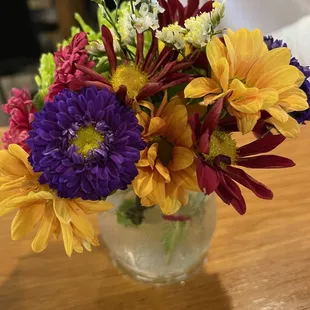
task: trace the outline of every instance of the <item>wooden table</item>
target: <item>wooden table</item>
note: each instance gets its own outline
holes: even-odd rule
[[[10,225],[12,214],[0,219],[0,251],[1,255],[0,280],[0,310],[59,310],[70,309],[79,310],[106,309],[151,310],[156,309],[239,310],[303,310],[310,309],[310,125],[303,127],[299,139],[287,141],[278,148],[276,153],[290,157],[297,163],[296,167],[282,170],[252,171],[253,175],[273,189],[275,196],[273,201],[260,200],[247,191],[243,191],[249,209],[244,216],[238,215],[232,208],[218,201],[218,223],[204,272],[182,285],[176,284],[169,287],[156,287],[134,281],[121,275],[112,265],[103,246],[96,248],[91,253],[77,254],[69,258],[65,255],[62,242],[52,241],[46,251],[40,254],[31,253],[31,236],[22,241],[10,241]],[[98,232],[97,217],[93,216],[92,220]],[[242,137],[241,143],[247,142],[248,138]]]

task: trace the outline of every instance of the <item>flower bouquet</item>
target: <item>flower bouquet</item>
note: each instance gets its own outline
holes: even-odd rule
[[[283,42],[263,35],[259,29],[233,31],[221,28],[220,23],[225,11],[225,2],[208,1],[199,8],[199,1],[190,1],[185,7],[177,0],[141,0],[122,2],[115,0],[116,9],[110,12],[103,0],[96,0],[98,7],[98,29],[93,29],[85,23],[80,15],[75,15],[80,27],[72,27],[72,36],[58,45],[56,53],[42,54],[36,80],[38,88],[33,98],[27,89],[12,89],[11,97],[3,107],[4,112],[10,115],[9,128],[3,139],[6,150],[0,151],[0,216],[17,211],[11,226],[12,239],[17,240],[35,229],[32,249],[36,252],[44,251],[51,237],[62,238],[67,256],[99,245],[98,237],[86,215],[99,212],[103,239],[111,254],[120,267],[138,278],[158,282],[167,282],[184,277],[201,265],[207,251],[215,226],[215,194],[242,215],[246,212],[246,204],[238,184],[243,185],[261,199],[273,199],[272,191],[245,172],[242,168],[285,168],[295,166],[291,160],[280,156],[267,154],[288,138],[297,138],[301,124],[310,119],[310,99],[309,68],[301,66]],[[240,147],[235,139],[236,132],[253,135],[253,142]]]

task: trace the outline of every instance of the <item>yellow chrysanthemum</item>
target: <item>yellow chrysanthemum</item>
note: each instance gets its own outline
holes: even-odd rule
[[[153,104],[146,102],[142,104],[151,111],[150,117],[145,111],[138,114],[139,123],[144,127],[143,136],[148,145],[141,153],[141,158],[137,165],[138,171],[138,175],[133,182],[133,187],[136,194],[141,198],[141,202],[143,206],[159,205],[165,214],[173,214],[183,205],[187,203],[188,199],[188,190],[195,191],[200,191],[197,182],[195,159],[194,150],[193,152],[192,131],[188,124],[188,114],[183,100],[179,97],[175,97],[168,103],[166,95],[163,101],[158,109],[154,111]]]
[[[31,166],[28,161],[28,155],[19,145],[11,144],[7,150],[0,150],[0,217],[17,209],[17,213],[12,222],[11,229],[11,235],[13,240],[17,240],[23,237],[37,226],[37,231],[32,243],[32,248],[34,252],[41,252],[47,247],[50,236],[53,235],[56,239],[62,234],[65,249],[68,256],[71,256],[73,250],[79,253],[83,252],[83,247],[87,250],[91,251],[91,245],[99,245],[98,241],[93,228],[86,215],[103,211],[113,207],[110,203],[103,201],[87,201],[80,199],[65,199],[59,198],[55,192],[49,189],[48,185],[40,185],[38,182],[39,173],[34,173]]]
[[[229,113],[237,118],[239,130],[244,134],[251,131],[260,117],[263,109],[273,116],[266,121],[272,123],[285,137],[296,137],[299,132],[299,125],[288,113],[294,111],[302,111],[308,108],[307,98],[305,93],[299,88],[305,79],[304,75],[295,67],[290,65],[291,54],[289,48],[279,48],[268,51],[260,30],[256,29],[252,32],[246,29],[241,29],[235,32],[228,30],[228,34],[224,36],[224,43],[218,38],[214,36],[207,46],[207,55],[212,71],[212,78],[203,77],[194,79],[185,89],[185,96],[189,98],[197,98],[204,97],[204,105],[209,104],[218,98],[226,95],[229,91],[233,91],[229,99],[230,104],[228,108]]]

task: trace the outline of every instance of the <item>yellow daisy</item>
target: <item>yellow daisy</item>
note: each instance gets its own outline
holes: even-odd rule
[[[185,98],[197,98],[204,97],[204,105],[208,105],[218,98],[225,96],[229,91],[233,91],[229,99],[228,113],[236,117],[239,130],[244,134],[249,132],[253,129],[263,110],[267,111],[272,116],[266,121],[272,124],[286,137],[296,137],[299,132],[299,125],[288,113],[294,111],[302,111],[308,109],[307,95],[299,88],[305,79],[304,75],[294,66],[290,65],[291,54],[289,48],[279,48],[268,51],[261,32],[258,28],[254,30],[241,29],[235,32],[228,30],[228,34],[224,36],[224,43],[218,38],[214,36],[207,46],[207,57],[212,70],[211,78],[202,77],[194,79],[185,89]]]
[[[103,211],[113,207],[110,203],[103,201],[87,201],[80,199],[65,199],[59,198],[55,192],[49,189],[48,185],[42,185],[38,183],[39,173],[34,173],[32,168],[28,161],[28,154],[19,146],[15,144],[10,144],[8,150],[0,150],[0,217],[17,209],[17,213],[12,222],[11,229],[11,235],[13,240],[17,240],[23,237],[37,226],[37,231],[32,243],[32,248],[34,252],[41,252],[47,247],[50,236],[53,235],[56,239],[62,234],[65,249],[68,256],[71,256],[73,250],[79,253],[83,252],[83,247],[87,250],[91,251],[91,245],[97,246],[99,244],[93,228],[86,215]]]
[[[133,182],[133,188],[136,194],[141,198],[141,202],[143,206],[159,205],[165,214],[173,214],[183,205],[187,203],[188,199],[188,191],[200,191],[198,186],[196,172],[195,155],[193,150],[192,133],[190,126],[188,124],[188,116],[184,101],[181,97],[174,97],[168,104],[167,95],[166,96],[158,109],[154,109],[153,104],[146,102],[142,104],[150,110],[150,115],[144,112],[138,114],[139,123],[144,127],[143,136],[148,145],[141,153],[140,161],[137,163],[138,175]]]

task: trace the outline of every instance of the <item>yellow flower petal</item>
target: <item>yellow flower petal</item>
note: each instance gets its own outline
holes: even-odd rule
[[[299,70],[295,67],[290,65],[288,66],[281,66],[274,68],[268,72],[260,76],[260,77],[255,84],[256,87],[261,88],[273,88],[277,90],[278,90],[286,86],[293,84],[295,84],[299,77]]]
[[[29,155],[23,148],[16,144],[10,144],[8,148],[8,152],[13,156],[16,158],[18,158],[28,170],[28,173],[33,174],[34,174],[32,167],[28,161]]]
[[[18,210],[18,212],[14,218],[11,225],[11,236],[13,240],[18,240],[20,239],[30,232],[39,221],[42,217],[45,209],[45,207],[44,203],[39,203],[29,206],[25,207]]]
[[[224,39],[227,50],[227,57],[229,65],[229,77],[230,79],[234,77],[235,75],[236,66],[237,62],[237,58],[236,55],[235,50],[230,39],[228,35],[224,34]]]
[[[153,176],[153,172],[149,169],[150,170],[146,170],[143,168],[141,168],[140,167],[138,176],[132,181],[133,188],[136,194],[141,198],[147,196],[153,189],[153,184],[152,180]]]
[[[250,70],[247,76],[246,80],[246,84],[254,86],[255,84],[262,75],[272,70],[277,67],[287,65],[289,65],[291,56],[290,50],[287,48],[277,48],[272,50],[267,53],[256,62]]]
[[[46,207],[36,234],[35,238],[33,239],[32,246],[33,251],[37,253],[41,252],[47,247],[49,238],[52,231],[53,222],[56,217],[52,206],[46,206]]]
[[[80,199],[76,199],[75,202],[78,206],[80,208],[87,214],[91,214],[95,213],[102,212],[109,210],[113,208],[113,204],[107,201],[102,200],[100,201],[92,201]]]
[[[221,92],[221,89],[219,85],[213,80],[209,78],[200,77],[193,80],[185,87],[184,92],[185,98],[200,98],[208,94],[217,94]]]
[[[190,148],[193,144],[192,139],[192,131],[190,127],[191,126],[186,126],[186,128],[182,135],[181,135],[175,140],[176,145],[181,146],[186,148]]]
[[[152,192],[148,195],[148,197],[152,202],[153,200],[153,204],[161,205],[165,203],[165,199],[166,195],[165,192],[165,187],[164,180],[160,175],[159,173],[154,173],[153,182],[153,188]]]
[[[189,148],[179,147],[178,146],[173,148],[172,160],[170,162],[168,166],[168,168],[172,171],[178,171],[184,169],[188,167],[192,164],[194,159],[194,155],[192,151]]]
[[[16,158],[12,155],[6,150],[1,150],[0,153],[0,174],[7,175],[17,176],[22,177],[28,174],[29,173],[25,166],[23,165],[21,161]]]
[[[284,136],[288,138],[296,138],[300,133],[300,126],[295,119],[290,116],[288,116],[288,120],[285,123],[281,122],[273,117],[266,120],[269,123],[273,124],[280,133]]]
[[[182,184],[182,188],[183,187],[188,190],[191,191],[199,192],[200,190],[198,183],[196,171],[196,165],[194,162],[194,164],[187,168],[183,170],[171,173],[171,178],[173,181],[173,183],[180,184]]]
[[[284,123],[288,120],[288,116],[287,112],[286,112],[277,104],[272,106],[265,110],[273,117],[273,118],[283,123]]]
[[[61,224],[60,222],[63,239],[64,245],[66,253],[69,257],[71,257],[73,249],[73,232],[70,224],[65,224],[61,222]]]
[[[153,117],[150,122],[147,134],[145,134],[146,137],[152,135],[156,134],[160,134],[162,129],[164,128],[166,124],[162,118],[158,117]]]
[[[223,71],[222,68],[219,68],[219,63],[220,59],[228,57],[227,56],[227,50],[225,46],[218,37],[214,36],[213,36],[211,40],[207,45],[207,57],[213,72],[218,80],[220,80]]]
[[[77,238],[73,237],[73,247],[74,251],[76,251],[78,253],[83,253],[83,247],[81,243]]]
[[[280,96],[278,104],[287,112],[299,111],[303,111],[309,108],[307,97],[303,90],[299,89],[301,88],[294,87],[287,90],[281,93]]]
[[[247,97],[240,100],[233,102],[234,101],[230,101],[230,105],[235,109],[240,112],[247,114],[257,113],[258,112],[262,109],[263,105],[263,99],[259,96],[255,96],[251,97]]]
[[[164,178],[165,182],[170,182],[170,176],[169,169],[163,165],[159,159],[157,159],[155,167],[156,169],[163,178]]]
[[[71,224],[74,225],[75,229],[81,233],[84,237],[86,239],[91,241],[93,239],[94,233],[94,229],[92,225],[89,221],[84,211],[77,207],[76,203],[72,201],[71,200],[70,205],[69,211],[71,218]]]
[[[157,157],[158,147],[158,143],[154,143],[149,147],[147,155],[148,156],[147,159],[151,167],[153,168],[155,164],[155,161]]]
[[[64,199],[56,199],[58,200],[53,200],[53,206],[55,214],[59,221],[64,224],[69,224],[71,220],[71,218],[70,214],[68,210],[67,201]]]
[[[229,66],[228,62],[226,58],[221,58],[218,62],[217,70],[219,75],[219,79],[221,87],[224,91],[227,91],[229,86]]]
[[[166,196],[165,203],[161,205],[160,205],[162,212],[167,215],[171,215],[176,213],[180,208],[181,207],[181,203],[178,199],[174,197],[172,198],[168,196],[167,198]]]

